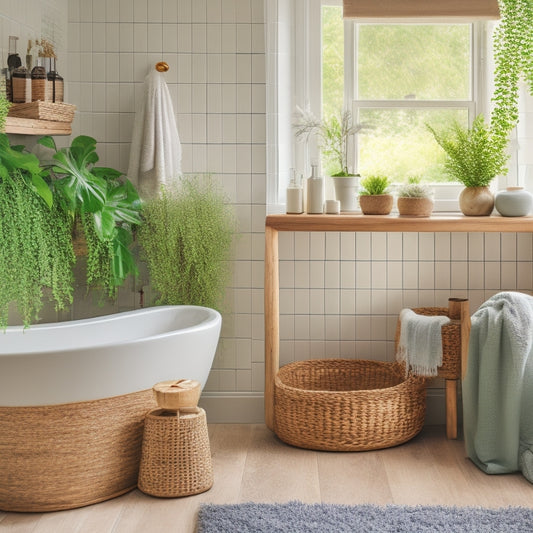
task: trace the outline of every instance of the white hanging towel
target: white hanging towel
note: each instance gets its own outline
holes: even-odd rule
[[[163,73],[153,70],[146,76],[144,87],[144,97],[135,117],[129,160],[128,177],[137,187],[142,196],[153,196],[158,192],[161,185],[169,183],[181,174],[181,165],[182,151],[171,98]]]

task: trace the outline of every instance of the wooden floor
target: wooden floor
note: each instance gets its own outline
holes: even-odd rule
[[[533,486],[519,474],[488,476],[475,467],[465,456],[463,442],[446,440],[443,427],[426,427],[419,436],[403,446],[379,451],[352,453],[317,452],[293,448],[281,443],[264,425],[210,425],[209,430],[214,465],[215,485],[208,492],[192,497],[168,500],[153,498],[136,490],[110,501],[75,510],[41,514],[0,513],[0,532],[5,533],[149,533],[165,532],[190,533],[195,531],[196,514],[200,503],[272,502],[283,502],[296,499],[305,502],[400,504],[416,504],[499,507],[511,505],[533,507]]]

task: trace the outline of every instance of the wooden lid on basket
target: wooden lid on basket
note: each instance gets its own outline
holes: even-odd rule
[[[168,410],[179,410],[183,408],[192,408],[197,406],[201,391],[199,382],[194,380],[185,379],[177,380],[158,382],[153,388],[155,398],[157,403],[160,408]]]

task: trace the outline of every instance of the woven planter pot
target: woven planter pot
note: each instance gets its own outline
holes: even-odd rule
[[[398,197],[397,201],[397,205],[400,216],[419,217],[429,217],[433,210],[434,203],[431,198],[409,197]]]
[[[412,376],[405,377],[405,369],[402,364],[363,360],[329,359],[303,361],[287,364],[279,370],[275,380],[275,417],[274,430],[280,439],[289,444],[308,449],[336,451],[363,451],[390,447],[404,443],[419,433],[423,426],[426,406],[425,399],[425,379]]]
[[[393,206],[393,196],[389,194],[384,194],[382,195],[363,195],[359,196],[359,201],[362,212],[367,215],[389,215]]]

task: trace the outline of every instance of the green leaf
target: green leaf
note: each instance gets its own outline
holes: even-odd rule
[[[32,183],[32,188],[45,202],[50,209],[53,204],[53,194],[45,180],[41,176],[36,174],[32,176],[31,185]]]
[[[52,136],[43,136],[45,137],[41,137],[38,141],[38,144],[42,144],[41,145],[54,150],[55,151],[57,151],[57,149],[55,141]]]

